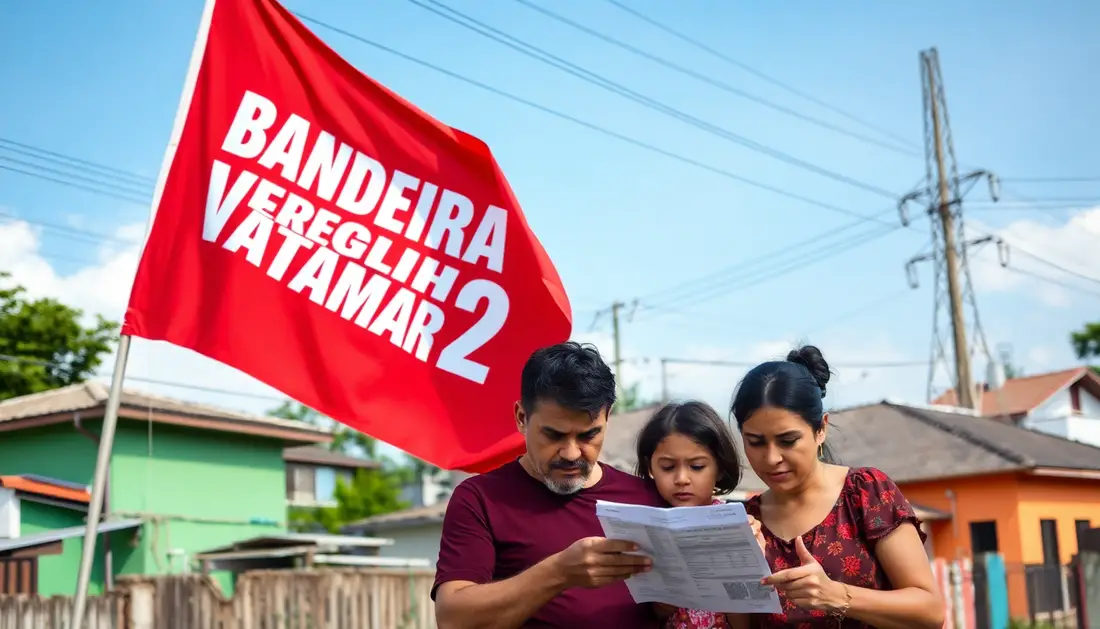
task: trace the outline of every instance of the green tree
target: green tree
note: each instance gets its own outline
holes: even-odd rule
[[[1086,324],[1082,330],[1071,334],[1071,341],[1078,357],[1083,360],[1095,357],[1100,357],[1100,322]],[[1100,373],[1100,365],[1095,365],[1091,368],[1098,373]]]
[[[338,532],[341,526],[358,520],[407,508],[409,504],[399,499],[401,487],[397,476],[384,469],[377,470],[358,470],[350,484],[346,484],[342,479],[338,480],[335,495],[337,506],[319,509],[316,518],[319,524],[330,532]]]
[[[50,298],[30,299],[22,286],[9,285],[10,273],[0,272],[0,311],[0,400],[47,390],[81,382],[93,375],[118,338],[117,324],[97,315],[90,326],[84,326],[82,311]]]
[[[1071,333],[1071,341],[1078,357],[1082,360],[1095,357],[1100,357],[1100,322],[1086,324],[1082,330]]]

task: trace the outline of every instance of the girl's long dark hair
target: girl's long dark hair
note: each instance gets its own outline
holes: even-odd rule
[[[719,495],[728,494],[736,488],[741,478],[742,470],[740,456],[731,432],[715,410],[705,402],[689,401],[681,403],[669,403],[656,412],[639,433],[636,446],[637,453],[636,474],[645,479],[651,478],[650,467],[654,452],[662,440],[673,434],[680,434],[691,439],[709,451],[715,459],[719,471],[714,492]]]

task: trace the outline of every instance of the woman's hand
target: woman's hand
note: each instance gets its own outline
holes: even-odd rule
[[[755,538],[759,546],[766,557],[766,543],[762,531],[762,523],[751,515],[748,515],[748,523],[749,523]]]
[[[800,535],[794,543],[801,562],[800,566],[777,572],[762,580],[763,584],[772,585],[792,603],[802,609],[831,611],[844,609],[848,601],[846,586],[829,578],[821,566],[807,549]]]

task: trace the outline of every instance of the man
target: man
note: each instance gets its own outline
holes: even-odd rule
[[[597,499],[655,506],[667,506],[650,483],[597,462],[615,395],[615,378],[594,347],[569,342],[537,350],[527,361],[521,376],[521,397],[514,410],[517,427],[525,436],[526,452],[522,457],[491,472],[465,480],[454,491],[446,510],[433,596],[439,629],[547,627],[656,629],[658,622],[651,605],[635,603],[623,581],[632,575],[649,569],[649,559],[628,553],[636,549],[628,542],[604,539],[595,509]]]

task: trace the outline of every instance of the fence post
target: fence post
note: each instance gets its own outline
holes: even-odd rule
[[[952,602],[953,618],[954,627],[958,629],[966,629],[966,625],[965,612],[963,602],[962,578],[959,560],[950,563],[949,571],[950,593]]]
[[[1008,629],[1010,618],[1008,599],[1007,576],[1003,554],[995,553],[990,553],[983,556],[985,568],[985,586],[987,590],[985,598],[988,607],[987,614],[989,629]]]
[[[154,598],[156,586],[152,582],[144,581],[130,583],[127,588],[130,600],[129,604],[130,612],[129,625],[130,629],[155,629],[154,606]]]
[[[950,582],[950,569],[949,564],[944,558],[935,558],[932,563],[933,574],[942,597],[941,602],[944,608],[944,615],[945,621],[943,629],[954,629],[953,598]]]

